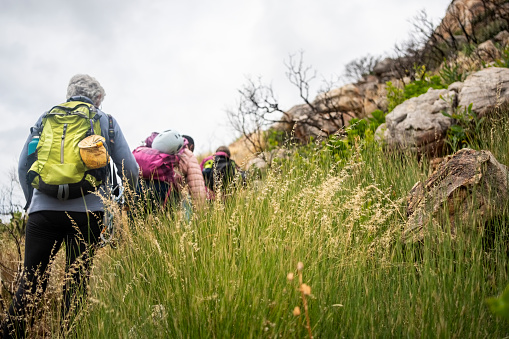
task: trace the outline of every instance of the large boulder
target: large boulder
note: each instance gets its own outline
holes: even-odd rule
[[[485,6],[492,6],[489,2],[481,0],[456,0],[451,2],[442,21],[435,31],[447,38],[451,32],[462,32],[464,29],[470,36],[472,33],[472,23],[478,15],[485,11]]]
[[[409,193],[407,200],[407,212],[408,218],[402,239],[409,244],[423,239],[426,227],[434,227],[435,234],[443,234],[448,231],[445,227],[448,219],[451,226],[451,234],[455,234],[459,224],[465,227],[476,224],[472,219],[472,211],[476,211],[477,221],[482,223],[495,216],[502,214],[509,198],[508,185],[508,170],[506,166],[499,163],[489,151],[477,151],[470,149],[462,149],[453,155],[445,158],[425,182],[417,182]]]
[[[498,43],[503,47],[505,47],[509,45],[509,32],[506,30],[504,30],[500,32],[494,37],[494,40]]]
[[[509,88],[509,68],[489,67],[472,74],[465,80],[458,94],[458,106],[462,109],[466,108],[472,103],[472,111],[481,116],[485,115],[491,111],[496,107],[508,103],[507,95]]]
[[[390,58],[385,58],[377,63],[374,67],[372,73],[384,83],[391,80],[392,79],[397,77],[397,73],[395,70],[397,66],[397,60]]]
[[[427,93],[420,96],[409,99],[396,107],[386,117],[386,123],[381,125],[376,131],[375,135],[378,140],[383,140],[390,149],[407,150],[421,154],[434,154],[441,150],[448,129],[454,120],[446,116],[442,112],[452,113],[452,108],[455,104],[457,95],[455,91],[451,91],[444,89],[437,90],[430,88]]]
[[[356,85],[358,87],[363,98],[363,111],[365,116],[369,116],[373,112],[376,110],[386,111],[388,104],[386,94],[386,87],[385,83],[380,83],[379,78],[374,75],[367,75],[357,82]]]
[[[497,48],[492,40],[488,40],[478,45],[474,52],[474,53],[479,59],[488,64],[498,59],[500,59],[501,55],[501,54],[498,48]]]
[[[455,122],[451,118],[444,116],[441,112],[453,113],[464,112],[472,103],[472,111],[479,117],[490,113],[497,107],[508,104],[509,100],[507,96],[509,92],[509,68],[489,67],[472,74],[463,82],[457,82],[450,85],[448,89],[435,90],[430,88],[426,94],[405,101],[386,116],[386,123],[381,125],[375,133],[377,140],[383,140],[390,149],[401,150],[408,150],[420,154],[436,155],[442,149],[448,128]]]

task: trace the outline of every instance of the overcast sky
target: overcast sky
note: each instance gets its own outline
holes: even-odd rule
[[[353,1],[331,0],[188,0],[184,1],[166,0],[91,0],[85,1],[59,0],[0,0],[0,112],[2,119],[0,126],[0,172],[4,179],[17,164],[19,153],[32,125],[44,111],[65,100],[67,84],[71,76],[78,73],[87,73],[98,79],[107,92],[101,109],[117,118],[132,150],[152,131],[160,131],[171,128],[195,137],[197,153],[204,153],[231,142],[237,137],[228,125],[226,109],[234,107],[238,99],[237,90],[245,84],[247,77],[261,77],[264,82],[273,86],[283,108],[288,109],[300,103],[294,88],[286,79],[284,62],[290,55],[304,51],[304,63],[311,66],[326,79],[341,76],[347,62],[365,55],[388,55],[395,43],[407,38],[411,27],[410,20],[423,8],[437,23],[444,15],[450,0],[359,0]]]

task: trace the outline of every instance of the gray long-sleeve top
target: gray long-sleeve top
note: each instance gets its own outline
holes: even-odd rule
[[[103,211],[103,205],[101,197],[94,194],[88,194],[83,197],[61,201],[32,188],[27,182],[26,175],[29,169],[29,165],[27,160],[28,154],[28,145],[32,138],[31,133],[27,139],[21,152],[18,165],[18,174],[20,183],[27,201],[31,190],[34,190],[32,199],[28,211],[29,214],[34,212],[47,210],[56,211],[71,211],[75,212],[96,211]],[[137,184],[139,172],[138,165],[118,124],[113,117],[114,143],[109,146],[110,155],[117,169],[117,173],[120,178],[126,178],[130,187],[135,188]],[[96,113],[100,115],[100,123],[102,136],[109,140],[108,132],[109,126],[109,120],[107,114],[98,109]],[[69,100],[83,101],[92,103],[88,98],[84,97],[75,98]],[[37,121],[35,127],[41,128],[43,114]]]

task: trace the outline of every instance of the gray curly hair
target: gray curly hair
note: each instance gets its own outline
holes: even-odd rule
[[[87,97],[92,100],[92,101],[96,107],[100,106],[106,94],[103,88],[98,81],[94,78],[88,75],[84,74],[77,74],[70,79],[67,91],[67,100],[73,96],[83,96]]]

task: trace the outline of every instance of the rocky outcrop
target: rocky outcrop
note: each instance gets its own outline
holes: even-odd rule
[[[379,141],[383,140],[390,149],[409,150],[416,153],[435,154],[442,148],[444,139],[447,131],[453,122],[452,119],[442,114],[442,112],[452,113],[451,103],[455,104],[457,96],[456,92],[444,89],[440,90],[430,89],[428,92],[418,97],[412,98],[395,107],[393,111],[386,116],[386,123],[381,125],[376,131],[375,136]]]
[[[433,155],[440,153],[448,129],[454,121],[450,118],[443,115],[442,111],[450,114],[454,112],[463,113],[472,103],[472,111],[479,117],[489,114],[497,107],[508,103],[509,99],[505,93],[509,93],[509,69],[505,68],[490,67],[477,72],[469,76],[463,83],[459,82],[450,85],[448,89],[437,90],[431,89],[426,93],[418,97],[412,98],[395,107],[393,111],[386,116],[386,123],[381,125],[376,131],[375,136],[379,141],[384,141],[385,145],[391,149],[398,150],[409,150],[415,153]]]
[[[468,77],[464,83],[451,84],[446,92],[437,92],[433,90],[416,99],[411,99],[399,106],[387,116],[387,123],[379,128],[376,133],[378,140],[384,139],[388,147],[409,149],[418,153],[434,153],[440,149],[452,120],[442,115],[442,111],[460,113],[472,103],[473,111],[479,115],[487,114],[491,109],[506,102],[506,85],[508,69],[487,68]],[[312,101],[294,106],[285,113],[282,121],[271,127],[287,132],[304,144],[312,138],[325,137],[335,133],[348,126],[350,119],[368,117],[376,110],[387,111],[386,82],[405,84],[410,82],[408,71],[417,61],[410,56],[394,58],[385,58],[376,64],[371,73],[356,83],[333,89],[319,95]],[[454,51],[460,51],[465,47],[481,42],[473,52],[467,56],[460,52],[454,60],[448,60],[448,65],[461,75],[488,65],[495,66],[502,56],[500,48],[509,47],[509,31],[502,31],[494,36],[495,31],[489,33],[492,39],[482,42],[480,32],[488,24],[495,28],[509,16],[509,2],[498,0],[493,1],[473,0],[454,0],[450,4],[444,17],[435,32],[435,38],[429,40],[426,46],[433,51],[433,44],[445,44]],[[447,100],[442,102],[437,96],[447,92]],[[430,68],[429,72],[438,71]]]
[[[465,108],[472,104],[472,110],[480,116],[485,115],[495,108],[508,102],[507,94],[509,89],[509,68],[489,67],[472,74],[464,82],[458,89],[458,107]],[[458,85],[453,84],[453,87]]]
[[[391,58],[385,58],[379,62],[375,65],[372,72],[374,76],[381,80],[380,81],[384,83],[391,80],[392,79],[397,77],[397,73],[395,70],[397,61]]]
[[[501,54],[498,48],[497,48],[492,40],[487,40],[479,45],[474,52],[475,53],[476,57],[488,64],[493,62],[501,57]]]
[[[463,32],[467,34],[472,34],[473,22],[477,16],[485,11],[485,6],[490,7],[494,6],[489,1],[477,0],[453,0],[447,10],[445,15],[437,29],[438,33],[447,38],[452,32]]]
[[[494,37],[494,41],[498,43],[504,48],[508,46],[509,44],[509,32],[505,30],[500,32]]]
[[[428,227],[433,227],[433,234],[438,236],[447,232],[446,226],[449,221],[451,234],[455,235],[457,222],[460,221],[459,225],[475,225],[475,220],[481,224],[493,217],[502,214],[509,198],[508,185],[508,170],[506,166],[499,163],[489,151],[477,151],[470,149],[463,149],[444,159],[430,177],[424,182],[417,182],[411,190],[407,198],[407,212],[408,218],[403,235],[403,241],[410,243],[422,240]],[[471,219],[474,214],[477,220]]]

